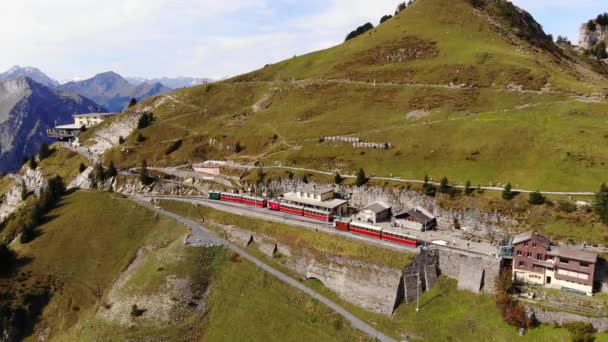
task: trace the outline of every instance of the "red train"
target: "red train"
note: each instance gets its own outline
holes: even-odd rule
[[[421,241],[416,238],[401,232],[392,231],[366,223],[353,221],[336,220],[334,224],[335,228],[339,230],[346,231],[356,234],[363,235],[375,238],[415,247],[420,246]]]
[[[271,210],[279,211],[294,215],[308,217],[326,222],[330,222],[334,220],[334,215],[329,211],[308,208],[294,204],[280,202],[273,200],[267,200],[266,198],[239,194],[221,192],[209,192],[209,198],[211,199],[245,204],[262,208],[268,208]],[[419,246],[422,243],[418,239],[401,232],[393,231],[362,222],[339,220],[335,220],[334,225],[336,229],[383,240],[415,247]]]
[[[211,199],[239,203],[264,208],[268,207],[269,209],[283,212],[295,215],[307,217],[328,222],[332,221],[334,217],[332,213],[329,211],[308,208],[294,204],[280,202],[272,200],[269,201],[262,197],[251,196],[239,194],[222,192],[209,192],[209,198]]]

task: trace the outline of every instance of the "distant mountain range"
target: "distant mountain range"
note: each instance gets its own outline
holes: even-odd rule
[[[27,77],[20,76],[9,80],[0,81],[0,173],[14,170],[20,167],[22,158],[37,153],[41,143],[47,140],[45,129],[54,127],[55,123],[72,123],[72,115],[93,112],[103,112],[107,109],[88,99],[76,94],[50,88]]]
[[[139,101],[151,96],[158,95],[176,89],[193,86],[210,82],[210,79],[199,77],[165,77],[150,79],[138,77],[124,77],[114,72],[105,72],[88,79],[77,79],[62,84],[48,76],[36,67],[25,67],[15,66],[5,72],[0,74],[0,81],[14,79],[18,77],[27,77],[47,87],[70,91],[89,98],[111,111],[116,112],[124,110],[131,98],[135,98]]]
[[[34,67],[25,67],[15,66],[3,73],[0,73],[0,81],[10,80],[19,77],[27,77],[39,83],[48,87],[53,88],[57,87],[61,84],[48,76],[40,70]]]
[[[136,85],[129,83],[125,78],[114,72],[105,72],[86,80],[69,82],[58,87],[60,89],[76,93],[89,98],[113,112],[119,112],[125,109],[131,99],[134,98],[139,101],[148,97],[165,93],[173,90],[158,82],[147,82]]]
[[[126,80],[135,85],[138,85],[144,83],[160,83],[167,87],[173,89],[177,89],[208,83],[212,82],[213,80],[207,78],[197,77],[175,77],[171,78],[167,77],[149,79],[138,77],[125,77]]]

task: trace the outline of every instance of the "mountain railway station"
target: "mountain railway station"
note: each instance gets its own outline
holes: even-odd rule
[[[86,114],[77,114],[73,115],[74,121],[72,124],[60,125],[47,129],[46,133],[48,137],[54,138],[60,141],[68,141],[77,137],[80,133],[83,127],[86,128],[96,125],[117,114],[118,113],[88,113]]]

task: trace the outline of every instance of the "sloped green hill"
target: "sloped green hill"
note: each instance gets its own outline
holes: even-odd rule
[[[608,107],[604,97],[608,86],[604,69],[591,61],[555,46],[530,16],[503,1],[475,1],[477,8],[468,0],[421,0],[370,32],[333,48],[290,59],[220,83],[178,90],[163,98],[150,99],[140,106],[154,106],[157,119],[150,127],[136,132],[125,145],[108,153],[105,158],[123,166],[134,166],[146,159],[149,165],[176,165],[208,159],[232,158],[246,162],[261,161],[265,166],[278,164],[352,173],[362,166],[369,174],[421,179],[426,175],[436,179],[445,176],[455,182],[487,185],[511,182],[517,186],[547,190],[593,191],[604,180],[608,151],[605,145],[608,134],[603,127]],[[325,136],[351,136],[370,142],[391,144],[391,149],[354,148],[350,143],[320,142]],[[167,147],[178,138],[184,141],[179,150],[167,154]],[[144,135],[145,141],[135,141],[138,134]],[[243,151],[234,153],[237,142]]]

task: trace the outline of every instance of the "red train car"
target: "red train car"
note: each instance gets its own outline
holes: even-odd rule
[[[312,218],[329,222],[333,220],[333,216],[331,212],[327,211],[308,208],[304,208],[303,212],[303,216]]]
[[[248,196],[244,195],[243,197],[242,195],[242,203],[245,204],[263,208],[267,206],[267,201],[265,198],[254,196]]]
[[[280,203],[280,211],[295,215],[302,216],[304,215],[303,210],[304,212],[304,208],[301,206],[285,203]]]
[[[334,223],[334,227],[338,230],[347,231],[349,231],[349,225],[350,221],[336,220]]]
[[[238,203],[242,203],[242,197],[244,197],[240,194],[228,193],[222,192],[220,196],[220,200],[224,201],[228,201]]]
[[[280,211],[280,203],[276,201],[272,200],[271,200],[269,201],[268,202],[268,208],[272,210],[279,211]]]
[[[360,222],[351,222],[349,225],[350,232],[362,235],[364,235],[380,239],[382,238],[382,228],[373,225]]]
[[[415,247],[417,247],[420,243],[418,239],[416,238],[400,232],[389,231],[383,230],[382,233],[382,239],[384,240],[393,242],[410,246]]]

